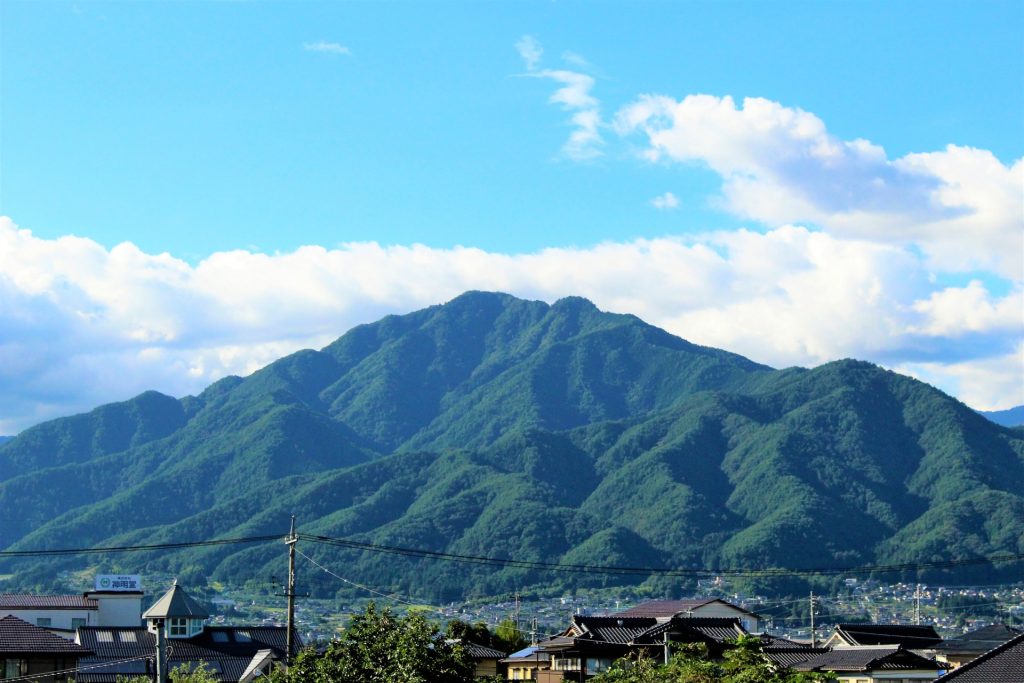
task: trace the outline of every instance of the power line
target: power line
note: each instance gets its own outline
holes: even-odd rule
[[[337,574],[302,552],[301,550],[296,549],[296,553],[304,558],[327,574],[348,584],[391,601],[413,607],[418,607],[426,605],[439,612],[443,612],[443,608],[427,603],[416,603],[404,600],[395,596],[395,594],[386,594],[370,587],[350,580]]]
[[[444,560],[472,564],[565,572],[628,575],[652,575],[697,577],[726,576],[745,578],[758,578],[886,573],[904,572],[1019,561],[1024,559],[1024,553],[984,558],[977,558],[839,568],[788,569],[782,568],[747,569],[704,569],[567,564],[472,555],[391,546],[309,534],[298,534],[303,540],[357,550],[419,558]]]
[[[573,573],[584,573],[620,575],[655,575],[685,577],[703,577],[726,576],[741,578],[774,578],[860,574],[877,574],[920,571],[927,569],[944,569],[1024,560],[1024,553],[988,557],[852,567],[836,567],[801,569],[773,568],[751,569],[712,569],[572,564],[472,555],[384,545],[318,535],[299,533],[298,538],[311,542],[362,551],[473,564]],[[283,535],[268,535],[154,544],[55,549],[9,550],[0,551],[0,557],[37,557],[170,550],[249,543],[280,542]]]
[[[113,546],[86,548],[15,550],[8,550],[0,551],[0,557],[37,557],[105,553],[137,552],[141,551],[182,549],[187,548],[276,541],[280,541],[283,537],[279,535],[271,535],[182,542],[124,546]]]
[[[146,655],[114,661],[105,661],[100,663],[72,668],[56,671],[51,671],[4,679],[5,683],[11,683],[17,681],[27,681],[50,677],[63,674],[75,673],[114,666],[121,664],[133,662],[142,660],[151,659],[151,655]]]

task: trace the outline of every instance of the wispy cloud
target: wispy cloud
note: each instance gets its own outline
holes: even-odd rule
[[[524,61],[528,71],[535,70],[543,55],[543,49],[540,43],[533,36],[525,35],[516,42],[515,47]]]
[[[442,302],[470,289],[499,290],[548,302],[569,294],[585,295],[606,310],[632,313],[697,343],[725,348],[776,366],[811,365],[842,357],[857,357],[912,371],[981,408],[1004,408],[1024,402],[1020,362],[1024,287],[1004,294],[987,290],[980,281],[961,287],[936,287],[924,258],[914,250],[786,226],[763,233],[748,231],[603,244],[587,248],[554,248],[526,254],[502,254],[470,248],[441,249],[353,242],[330,250],[316,245],[270,256],[241,250],[215,253],[195,266],[167,254],[147,254],[128,242],[109,249],[83,238],[43,239],[0,217],[0,434],[13,432],[46,418],[78,411],[153,388],[175,395],[194,393],[225,374],[246,374],[288,352],[323,345],[355,325]]]
[[[679,204],[678,198],[671,192],[665,192],[665,193],[654,198],[650,202],[652,206],[660,210],[669,210],[678,208]]]
[[[549,98],[549,102],[561,106],[564,110],[572,112],[569,121],[573,128],[561,151],[564,156],[575,161],[586,161],[601,156],[604,140],[601,134],[602,121],[600,111],[600,103],[592,93],[596,80],[586,73],[565,69],[537,69],[543,54],[543,49],[538,41],[531,36],[523,36],[516,44],[516,48],[523,59],[529,76],[553,80],[560,85]]]
[[[351,49],[339,43],[324,40],[320,40],[315,42],[303,44],[303,49],[307,51],[338,55],[351,56]]]

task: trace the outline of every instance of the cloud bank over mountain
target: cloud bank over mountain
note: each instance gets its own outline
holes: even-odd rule
[[[1024,402],[1021,378],[1024,291],[1018,282],[1007,292],[994,291],[978,278],[961,285],[937,285],[928,257],[910,248],[787,225],[768,231],[716,232],[698,236],[604,243],[584,248],[553,248],[527,254],[500,254],[473,248],[448,249],[356,243],[330,248],[307,246],[288,253],[264,254],[240,250],[216,253],[193,265],[168,254],[147,254],[128,242],[109,249],[85,238],[41,239],[4,217],[0,229],[0,433],[12,433],[43,419],[84,409],[151,388],[177,395],[194,392],[226,374],[246,374],[291,350],[322,346],[356,324],[446,301],[469,289],[497,290],[550,302],[573,293],[587,297],[606,310],[632,313],[693,342],[724,348],[774,366],[813,365],[845,356],[866,359],[926,379],[978,409],[1004,408]]]

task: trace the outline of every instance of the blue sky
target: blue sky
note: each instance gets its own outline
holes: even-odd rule
[[[0,433],[152,387],[176,394],[194,391],[226,372],[246,372],[280,353],[324,342],[354,324],[451,298],[462,288],[502,289],[547,300],[582,293],[606,308],[634,312],[683,336],[779,365],[809,365],[852,354],[925,379],[981,408],[1024,403],[1021,167],[1024,137],[1024,5],[1012,2],[519,2],[513,3],[9,2],[1,4],[0,216],[0,324],[0,355],[16,366],[0,372]],[[289,303],[271,306],[258,280],[268,269],[288,283]],[[352,283],[353,260],[378,263],[379,272]],[[76,346],[34,342],[56,329]],[[808,299],[808,289],[830,293],[831,300]],[[124,367],[116,381],[98,368]]]

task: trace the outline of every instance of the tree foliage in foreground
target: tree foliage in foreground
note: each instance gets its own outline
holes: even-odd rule
[[[274,683],[470,683],[473,679],[473,665],[459,644],[448,639],[438,628],[418,613],[397,618],[388,607],[379,611],[372,602],[363,614],[357,615],[341,637],[333,641],[322,654],[310,648],[301,653],[286,673],[278,672],[273,675]]]
[[[651,658],[643,655],[620,659],[606,672],[591,679],[592,683],[817,683],[829,680],[824,674],[793,671],[774,662],[763,653],[760,640],[755,637],[741,636],[725,654],[722,662],[709,660],[705,645],[686,645],[679,649],[667,664],[659,664]]]

